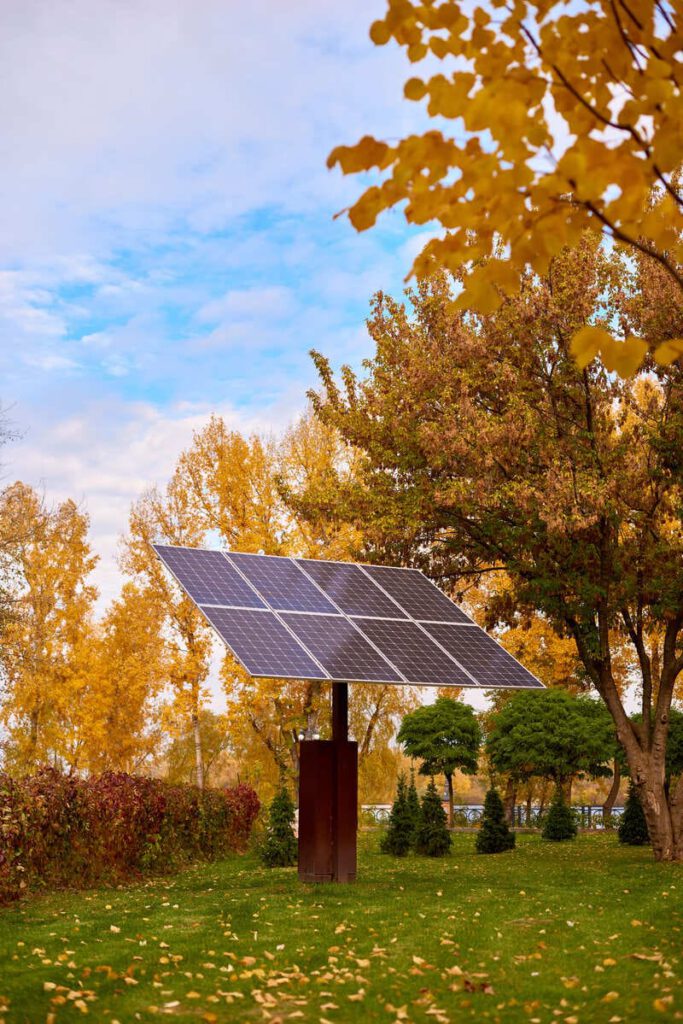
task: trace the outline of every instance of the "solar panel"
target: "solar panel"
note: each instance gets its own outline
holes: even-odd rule
[[[483,630],[476,626],[465,629],[457,626],[440,624],[428,624],[427,630],[477,681],[482,688],[543,688],[541,683],[499,644]]]
[[[337,610],[311,580],[294,561],[284,557],[256,555],[230,552],[227,557],[249,580],[273,609],[284,611],[303,611],[335,614]]]
[[[467,624],[471,624],[472,620],[440,591],[437,587],[418,570],[374,565],[364,565],[363,570],[406,611],[409,616],[418,621],[442,621]]]
[[[201,610],[219,635],[251,675],[257,677],[274,677],[312,679],[328,679],[327,674],[303,648],[272,612],[264,611],[201,606]]]
[[[402,677],[347,619],[341,616],[305,615],[294,613],[283,613],[282,619],[330,674],[333,678],[347,680],[360,680],[384,682],[405,682]]]
[[[308,559],[296,559],[297,563],[318,585],[345,614],[351,616],[377,616],[393,618],[407,618],[406,614],[397,604],[369,579],[358,565],[351,563],[328,562]]]
[[[249,585],[219,551],[178,547],[163,545],[154,545],[154,549],[195,603],[199,605],[208,604],[256,608],[266,608],[265,604]]]
[[[436,686],[542,688],[542,684],[417,570],[238,553],[155,545],[156,552],[247,671],[257,677],[403,683]]]
[[[393,663],[410,683],[445,686],[472,687],[477,685],[416,623],[365,618],[356,620],[363,632]]]

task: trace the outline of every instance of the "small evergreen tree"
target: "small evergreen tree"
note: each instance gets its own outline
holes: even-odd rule
[[[388,828],[382,839],[380,846],[382,852],[391,854],[395,856],[405,856],[413,846],[415,831],[414,821],[408,803],[408,791],[405,774],[401,773],[398,778],[397,791],[390,815]]]
[[[562,841],[573,839],[577,833],[577,827],[570,807],[566,802],[560,785],[558,783],[542,832],[543,838],[554,841]]]
[[[515,833],[511,831],[505,819],[504,806],[499,794],[495,789],[491,789],[486,793],[482,824],[476,838],[476,852],[485,854],[502,852],[514,848],[516,839]]]
[[[264,864],[269,867],[287,867],[297,864],[298,844],[293,828],[295,809],[288,789],[282,781],[269,809],[269,821],[266,831],[266,839],[261,851],[261,858]]]
[[[618,836],[619,842],[629,845],[644,845],[649,843],[649,835],[646,820],[638,794],[632,782],[630,782],[627,799],[624,810],[618,829]]]
[[[416,840],[416,849],[418,853],[432,857],[443,856],[449,852],[451,845],[451,837],[447,827],[447,817],[432,777],[422,800],[420,819]]]
[[[413,826],[413,846],[415,842],[420,821],[420,802],[415,781],[415,773],[414,768],[411,768],[410,783],[407,793],[407,803],[409,812]]]

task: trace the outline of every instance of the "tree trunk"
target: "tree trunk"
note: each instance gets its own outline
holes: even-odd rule
[[[446,778],[448,790],[448,824],[449,828],[453,828],[453,806],[454,802],[453,791],[453,779],[452,774],[446,774]]]
[[[508,778],[506,785],[506,789],[503,801],[504,805],[506,822],[511,825],[514,825],[514,815],[517,787],[516,783],[512,778]]]
[[[634,781],[646,820],[654,857],[656,861],[683,861],[683,801],[678,795],[681,789],[680,780],[670,804],[667,798],[663,778],[651,768],[643,778],[636,777]]]
[[[621,772],[619,762],[615,757],[613,765],[613,780],[608,794],[603,806],[603,822],[606,824],[612,814],[615,803],[619,792],[621,781]]]
[[[195,753],[196,777],[196,783],[199,789],[203,791],[204,785],[204,767],[203,763],[199,717],[197,713],[192,713],[192,722]]]
[[[531,827],[532,803],[532,796],[531,785],[528,791],[526,803],[525,817],[525,821],[526,827]]]

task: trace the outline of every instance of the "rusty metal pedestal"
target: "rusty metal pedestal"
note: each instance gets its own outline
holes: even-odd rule
[[[333,738],[329,741],[301,741],[300,746],[298,869],[299,879],[304,882],[349,882],[356,879],[357,796],[357,743],[348,741],[348,683],[334,683],[332,701]]]

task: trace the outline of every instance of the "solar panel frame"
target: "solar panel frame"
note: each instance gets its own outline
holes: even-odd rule
[[[419,570],[387,566],[375,566],[358,563],[259,555],[166,545],[153,545],[157,555],[182,588],[205,616],[221,639],[250,674],[260,678],[290,678],[340,682],[348,681],[429,686],[460,686],[481,689],[543,689],[544,685],[488,634],[455,605]],[[287,643],[308,666],[313,662],[317,673],[303,675],[286,673],[281,670],[265,673],[249,667],[214,623],[223,617],[218,613],[228,611],[265,613],[287,636]],[[298,616],[294,624],[309,616],[319,627],[323,619],[346,624],[347,630],[353,630],[353,636],[360,649],[369,646],[377,657],[393,671],[395,678],[380,679],[376,676],[358,676],[354,671],[340,676],[331,674],[317,655],[291,627],[287,620],[290,615]],[[363,627],[363,619],[376,624],[375,635],[403,628],[410,632],[415,628],[423,634],[427,644],[434,645],[464,678],[457,682],[444,682],[442,677],[428,680],[410,679],[397,663],[390,655],[398,651],[386,652]],[[247,558],[266,560],[273,565],[286,563],[296,569],[310,585],[306,590],[310,598],[314,591],[321,595],[320,607],[330,605],[333,611],[293,610],[280,608],[275,594],[275,606],[241,568]],[[217,557],[234,573],[232,584],[238,577],[245,586],[236,588],[245,604],[232,604],[198,601],[169,563],[187,551],[206,561],[207,554],[215,567]],[[323,565],[357,569],[373,590],[364,590],[365,599],[374,600],[375,592],[383,598],[376,606],[392,615],[361,614],[357,605],[357,612],[347,612],[313,577],[321,572],[308,573],[307,567]],[[442,608],[445,601],[455,612],[452,618],[416,619],[379,581],[379,570],[383,571],[385,580],[390,579],[386,574],[405,573],[421,580],[421,590],[425,593],[424,584],[434,591]],[[515,674],[521,682],[483,682],[468,669],[467,663],[472,661],[472,650],[476,658],[503,659],[505,665],[516,665]],[[298,631],[314,634],[313,622]],[[448,648],[457,635],[460,641],[455,650]],[[467,657],[458,658],[459,648],[463,643]],[[290,571],[278,569],[274,572],[287,575]],[[440,642],[439,634],[443,630],[442,637],[449,645]],[[487,650],[481,653],[482,638]],[[318,605],[317,595],[311,604]],[[167,561],[164,553],[172,552]]]

